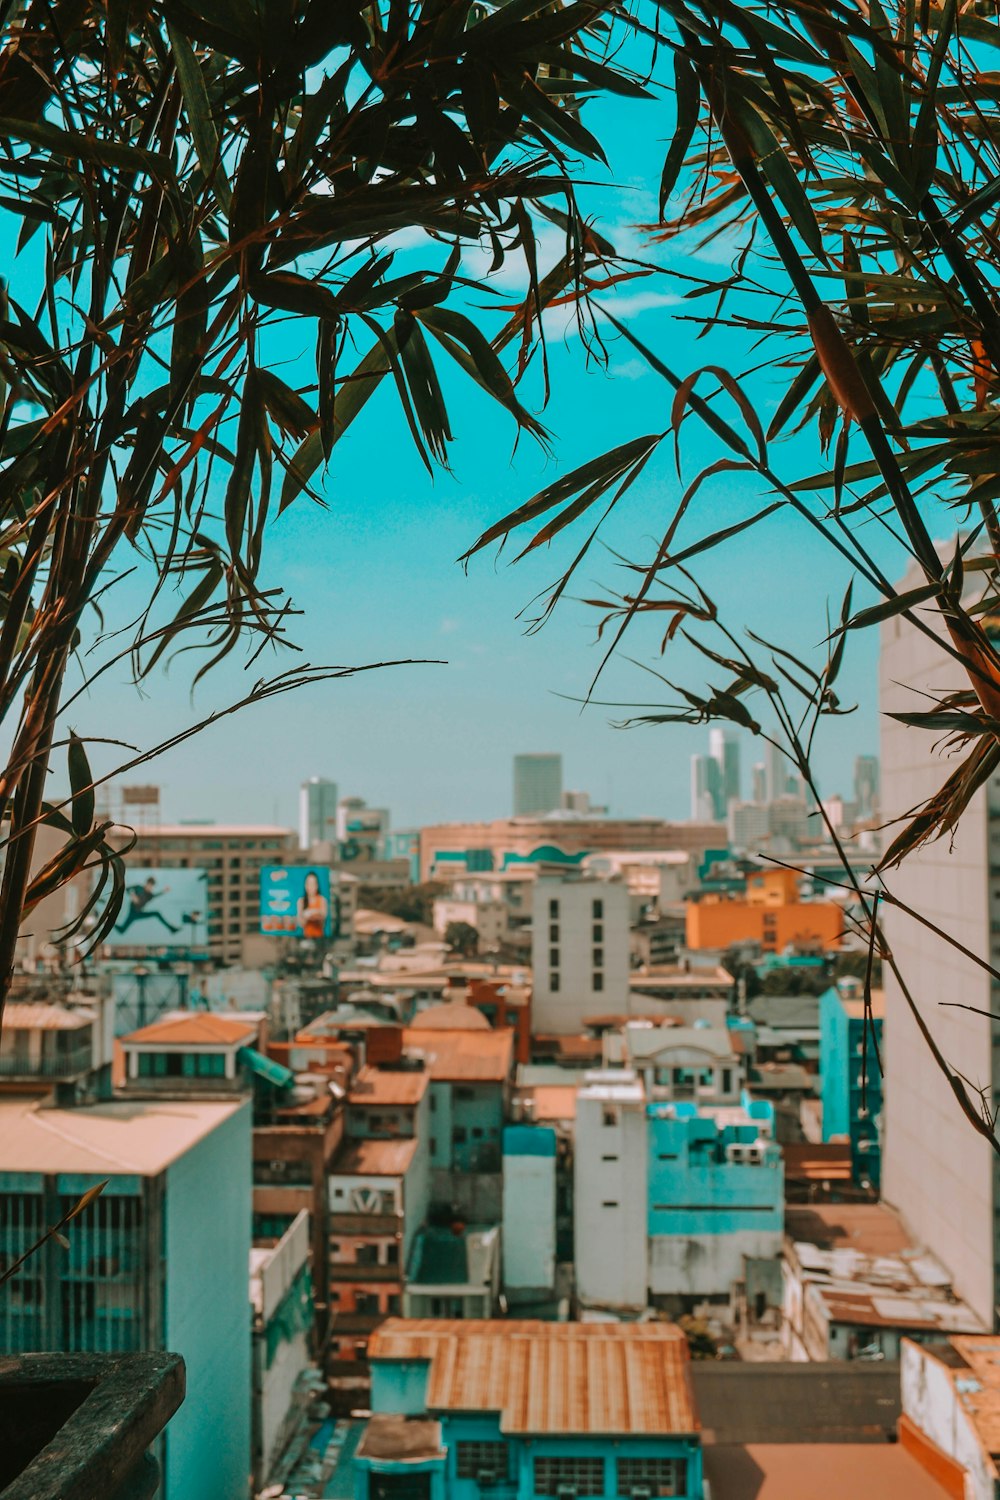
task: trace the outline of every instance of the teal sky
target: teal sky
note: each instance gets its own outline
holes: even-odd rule
[[[554,396],[543,418],[556,437],[552,459],[527,439],[513,452],[513,424],[465,382],[446,385],[456,440],[451,472],[428,478],[415,453],[388,381],[337,450],[327,478],[325,511],[303,497],[272,526],[263,578],[286,587],[304,613],[293,632],[309,663],[357,664],[399,657],[440,658],[444,664],[400,667],[282,697],[228,719],[133,777],[161,782],[166,816],[293,822],[299,782],[310,775],[330,776],[344,792],[390,807],[396,827],[446,819],[502,816],[511,810],[511,758],[516,751],[562,751],[566,786],[585,789],[618,814],[688,815],[688,756],[707,747],[707,728],[615,729],[616,710],[566,700],[583,696],[600,657],[594,612],[568,600],[539,634],[526,635],[517,612],[562,570],[577,532],[517,566],[483,553],[465,570],[455,561],[486,525],[565,470],[629,437],[668,425],[670,392],[619,342],[613,342],[610,372],[586,365],[580,343],[554,320],[550,330]],[[827,601],[836,615],[849,571],[803,524],[778,517],[725,546],[700,573],[731,625],[748,624],[800,652],[822,647]],[[247,689],[240,662],[230,661],[189,695],[188,656],[138,689],[111,673],[70,718],[80,734],[112,734],[146,747]],[[590,111],[589,123],[606,145],[615,183],[591,196],[607,232],[624,248],[642,243],[629,226],[655,217],[655,187],[673,114],[669,102],[614,104]],[[711,361],[738,372],[755,361],[742,339],[723,331],[695,343],[696,326],[681,320],[677,283],[660,278],[628,284],[610,305],[683,374]],[[819,740],[817,762],[824,791],[849,790],[853,755],[878,749],[875,692],[876,640],[870,633],[848,651],[841,696],[860,705],[855,716],[830,722]],[[666,444],[607,529],[608,543],[634,557],[648,557],[682,492]],[[685,542],[743,515],[760,499],[746,482],[723,477],[703,489],[680,535]],[[671,647],[664,667],[657,630],[637,623],[622,651],[699,688],[704,672],[688,647]],[[623,656],[607,669],[597,697],[615,700],[655,699],[655,682]],[[622,572],[609,552],[596,548],[580,574],[578,594],[618,587]],[[716,440],[686,426],[685,477],[720,455]],[[809,438],[788,445],[781,467],[792,478],[821,467]],[[656,252],[662,263],[691,269],[697,253],[693,239]],[[758,378],[751,387],[765,422],[783,387]],[[730,258],[718,246],[700,258],[699,271],[724,275]],[[289,359],[313,345],[310,327],[289,336]],[[903,571],[901,554],[883,550],[879,557],[894,577]],[[759,750],[744,742],[744,791]],[[92,760],[98,774],[115,763],[98,746]],[[118,610],[131,604],[128,583],[119,590]],[[268,670],[266,656],[252,668],[253,678]]]

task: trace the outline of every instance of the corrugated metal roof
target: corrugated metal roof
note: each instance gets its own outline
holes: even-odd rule
[[[152,1023],[121,1038],[123,1045],[234,1045],[256,1036],[258,1027],[246,1021],[210,1012],[193,1012]]]
[[[374,1333],[368,1348],[369,1359],[430,1360],[427,1401],[428,1411],[499,1411],[501,1431],[511,1434],[675,1434],[696,1432],[699,1426],[689,1387],[687,1342],[677,1326],[659,1322],[624,1324],[547,1323],[525,1320],[389,1320]]]
[[[330,1176],[353,1175],[380,1177],[401,1177],[409,1167],[417,1148],[417,1140],[410,1138],[399,1140],[352,1140],[344,1146],[330,1169]]]
[[[367,1065],[360,1070],[351,1087],[348,1101],[352,1105],[381,1105],[414,1106],[421,1100],[428,1086],[429,1079],[427,1072],[412,1068],[408,1070],[388,1069]]]
[[[510,1076],[513,1060],[514,1032],[510,1029],[475,1031],[460,1030],[452,1031],[407,1029],[404,1033],[404,1046],[426,1055],[431,1080],[438,1081],[481,1082],[502,1082]]]
[[[965,1363],[966,1369],[948,1367],[948,1374],[954,1385],[959,1402],[970,1418],[986,1452],[994,1458],[1000,1456],[1000,1337],[955,1335],[948,1341]]]

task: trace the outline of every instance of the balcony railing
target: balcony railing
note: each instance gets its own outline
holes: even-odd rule
[[[402,1216],[392,1213],[332,1213],[327,1221],[330,1234],[394,1235],[402,1231]]]
[[[329,1278],[331,1282],[390,1282],[401,1283],[403,1278],[400,1265],[368,1264],[356,1262],[330,1261],[329,1266]]]
[[[43,1057],[34,1061],[11,1052],[0,1053],[0,1077],[47,1078],[65,1078],[78,1077],[92,1068],[92,1051],[89,1045],[64,1054]]]

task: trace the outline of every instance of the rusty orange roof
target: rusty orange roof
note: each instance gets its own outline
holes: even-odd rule
[[[412,1161],[417,1149],[417,1141],[413,1138],[401,1139],[358,1139],[345,1143],[329,1171],[329,1176],[355,1175],[381,1177],[396,1177],[404,1175]]]
[[[491,1029],[489,1021],[474,1005],[469,1004],[464,1000],[447,1002],[429,1007],[416,1013],[411,1024],[411,1030],[474,1030],[481,1031]]]
[[[965,1411],[984,1451],[993,1462],[993,1470],[997,1473],[996,1461],[1000,1454],[1000,1336],[952,1335],[948,1341],[961,1363],[955,1366],[950,1359],[946,1365],[948,1376],[955,1387],[958,1403]],[[933,1355],[936,1351],[932,1348],[926,1351]]]
[[[404,1045],[409,1049],[421,1052],[426,1056],[431,1081],[502,1082],[510,1075],[513,1062],[514,1031],[510,1029],[462,1030],[450,1031],[407,1028],[404,1032]]]
[[[4,1007],[3,1018],[5,1030],[74,1030],[92,1024],[98,1013],[92,1008],[71,1008],[54,1002],[8,1001]]]
[[[430,1082],[426,1071],[413,1069],[389,1069],[366,1065],[359,1072],[350,1089],[349,1100],[350,1105],[414,1106],[420,1102]]]
[[[688,1377],[688,1354],[685,1336],[675,1325],[661,1322],[614,1324],[551,1323],[531,1320],[452,1320],[391,1318],[381,1325],[369,1342],[368,1359],[428,1360],[427,1411],[499,1411],[501,1431],[506,1434],[680,1434],[699,1430]]]
[[[121,1038],[123,1045],[232,1045],[252,1041],[257,1035],[257,1026],[247,1021],[209,1012],[192,1012],[152,1023]]]
[[[951,1493],[897,1443],[817,1443],[749,1444],[745,1446],[706,1444],[703,1450],[705,1473],[714,1495],[725,1496],[727,1500],[829,1500],[833,1496],[851,1495],[852,1500],[887,1500],[887,1496],[908,1500],[944,1500]]]
[[[575,1083],[564,1085],[556,1084],[532,1086],[521,1091],[523,1095],[533,1102],[533,1117],[535,1121],[550,1120],[570,1120],[576,1118],[576,1103],[577,1087]]]

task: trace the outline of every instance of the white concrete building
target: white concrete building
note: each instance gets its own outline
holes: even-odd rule
[[[647,1157],[646,1100],[641,1082],[632,1071],[607,1069],[587,1073],[577,1096],[574,1157],[575,1264],[577,1293],[581,1303],[619,1309],[642,1309],[647,1303]]]
[[[994,1500],[1000,1488],[1000,1436],[997,1424],[997,1401],[1000,1396],[1000,1341],[996,1337],[953,1337],[934,1349],[904,1339],[901,1348],[901,1397],[903,1413],[899,1433],[903,1446],[914,1447],[910,1434],[914,1430],[935,1445],[961,1473],[949,1472],[954,1494],[961,1482],[966,1500]]]
[[[887,968],[884,975],[886,1052],[885,1121],[882,1188],[884,1199],[900,1211],[916,1239],[927,1245],[951,1272],[956,1291],[991,1328],[998,1299],[997,1269],[1000,1240],[1000,1159],[969,1125],[921,1035],[896,980]],[[887,879],[889,889],[972,951],[996,964],[1000,956],[1000,779],[995,777],[973,795],[954,838],[942,838],[908,857]],[[987,1011],[1000,1009],[1000,986],[949,944],[897,910],[884,907],[881,914],[889,942],[914,999],[949,1065],[975,1087],[995,1091],[1000,1083],[1000,1026],[987,1016],[941,1004],[955,1001]],[[930,708],[927,692],[942,693],[966,685],[960,666],[930,639],[897,616],[881,627],[880,683],[882,787],[881,816],[900,819],[938,790],[958,763],[943,752],[939,734],[904,726],[887,715]],[[914,573],[899,586],[904,590],[919,582]]]
[[[475,928],[479,935],[479,952],[483,953],[498,947],[506,940],[509,930],[506,904],[503,900],[480,899],[457,899],[450,897],[436,898],[433,904],[433,922],[434,930],[444,936],[451,923],[464,923]]]
[[[556,1258],[556,1208],[557,1138],[555,1129],[529,1124],[506,1126],[503,1138],[503,1286],[509,1301],[532,1300],[551,1294],[555,1284]]]
[[[585,1017],[597,1014],[624,1013],[628,999],[629,959],[629,891],[622,882],[545,876],[537,878],[534,889],[532,935],[533,999],[533,1029],[539,1033],[579,1034]]]
[[[252,1317],[253,1408],[252,1413],[253,1458],[255,1486],[263,1489],[276,1463],[304,1421],[311,1388],[302,1378],[310,1368],[310,1346],[312,1327],[312,1298],[308,1268],[310,1241],[308,1212],[302,1209],[276,1244],[254,1246],[250,1252],[250,1298]]]

